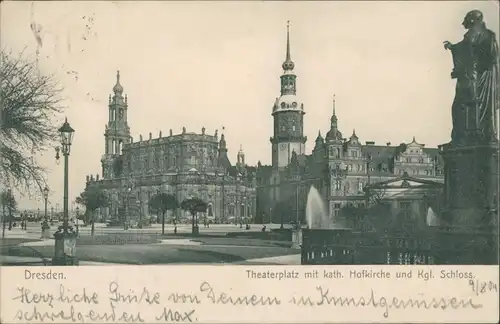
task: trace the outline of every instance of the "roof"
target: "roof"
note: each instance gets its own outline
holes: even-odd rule
[[[444,187],[444,184],[440,182],[428,180],[423,179],[410,176],[405,172],[403,176],[388,180],[369,184],[365,186],[365,190],[373,189],[390,188],[408,188],[417,185],[420,187],[427,187],[440,188]]]

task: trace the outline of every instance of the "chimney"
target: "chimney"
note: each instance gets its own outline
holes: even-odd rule
[[[391,142],[387,142],[386,145],[389,146],[391,145]]]
[[[366,143],[365,141],[366,145],[373,145],[376,143],[373,141],[366,141]]]

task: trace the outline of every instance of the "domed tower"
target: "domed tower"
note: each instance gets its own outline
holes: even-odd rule
[[[103,177],[108,179],[113,178],[115,174],[114,169],[114,164],[117,157],[122,153],[121,151],[124,144],[130,143],[130,128],[127,121],[127,113],[128,109],[127,96],[123,96],[123,88],[120,82],[120,72],[117,70],[116,83],[113,89],[114,95],[109,97],[109,102],[108,106],[109,110],[109,116],[104,135],[105,139],[105,153],[101,160]]]
[[[318,162],[321,161],[323,161],[325,157],[325,142],[321,134],[321,131],[318,131],[318,135],[315,142],[315,146],[312,153],[313,155],[314,160]]]
[[[275,102],[272,111],[272,115],[274,119],[274,136],[270,138],[272,145],[272,164],[273,168],[283,169],[289,164],[292,156],[292,151],[299,155],[305,153],[305,144],[307,139],[303,134],[303,115],[305,114],[303,105],[296,96],[296,76],[294,72],[294,63],[291,59],[290,44],[289,22],[287,28],[286,58],[282,66],[284,72],[281,76],[281,95]]]
[[[245,155],[243,149],[242,150],[242,146],[240,143],[240,148],[237,154],[237,165],[240,170],[244,170],[243,169],[245,166]]]
[[[218,166],[224,168],[226,173],[231,166],[230,162],[227,155],[228,149],[227,150],[227,145],[224,133],[221,133],[221,138],[219,142],[218,155]]]
[[[325,144],[328,150],[328,158],[330,162],[337,162],[343,158],[343,139],[342,134],[338,128],[338,119],[336,115],[335,107],[336,103],[335,94],[333,97],[333,113],[332,113],[330,129],[326,135],[325,140]]]

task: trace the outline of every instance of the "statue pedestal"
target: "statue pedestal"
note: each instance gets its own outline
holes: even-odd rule
[[[498,184],[498,157],[499,153],[498,142],[465,146],[455,146],[451,143],[440,146],[441,154],[444,160],[445,174],[445,208],[442,218],[446,225],[453,228],[459,228],[464,231],[497,228],[496,224],[499,191]]]
[[[301,249],[302,244],[303,240],[302,237],[302,229],[300,228],[296,229],[293,229],[292,232],[292,248],[297,249]]]
[[[59,266],[78,265],[78,262],[76,258],[76,243],[77,235],[71,228],[62,230],[61,231],[61,227],[54,235],[55,241],[55,252],[54,257],[52,260],[52,265]]]
[[[49,239],[51,238],[50,227],[48,224],[49,223],[45,220],[43,220],[41,228],[42,228],[42,232],[41,239]]]
[[[444,160],[445,172],[445,188],[444,192],[445,206],[441,216],[441,234],[442,246],[449,246],[450,250],[454,249],[452,237],[459,236],[461,240],[467,237],[471,237],[468,244],[462,248],[462,252],[457,255],[457,260],[452,264],[498,264],[498,199],[499,189],[498,180],[499,172],[498,163],[499,153],[498,142],[490,142],[492,143],[458,146],[447,144],[440,146],[441,154]],[[447,240],[452,240],[452,242],[443,242]]]

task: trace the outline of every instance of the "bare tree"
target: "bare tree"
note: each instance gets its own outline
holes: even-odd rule
[[[0,182],[5,185],[29,190],[34,186],[36,190],[45,186],[45,169],[34,160],[33,155],[43,150],[52,144],[57,138],[57,128],[53,123],[53,116],[62,111],[60,94],[62,90],[52,76],[42,75],[38,71],[36,63],[26,58],[22,53],[16,57],[11,53],[7,53],[3,49],[0,54]]]

